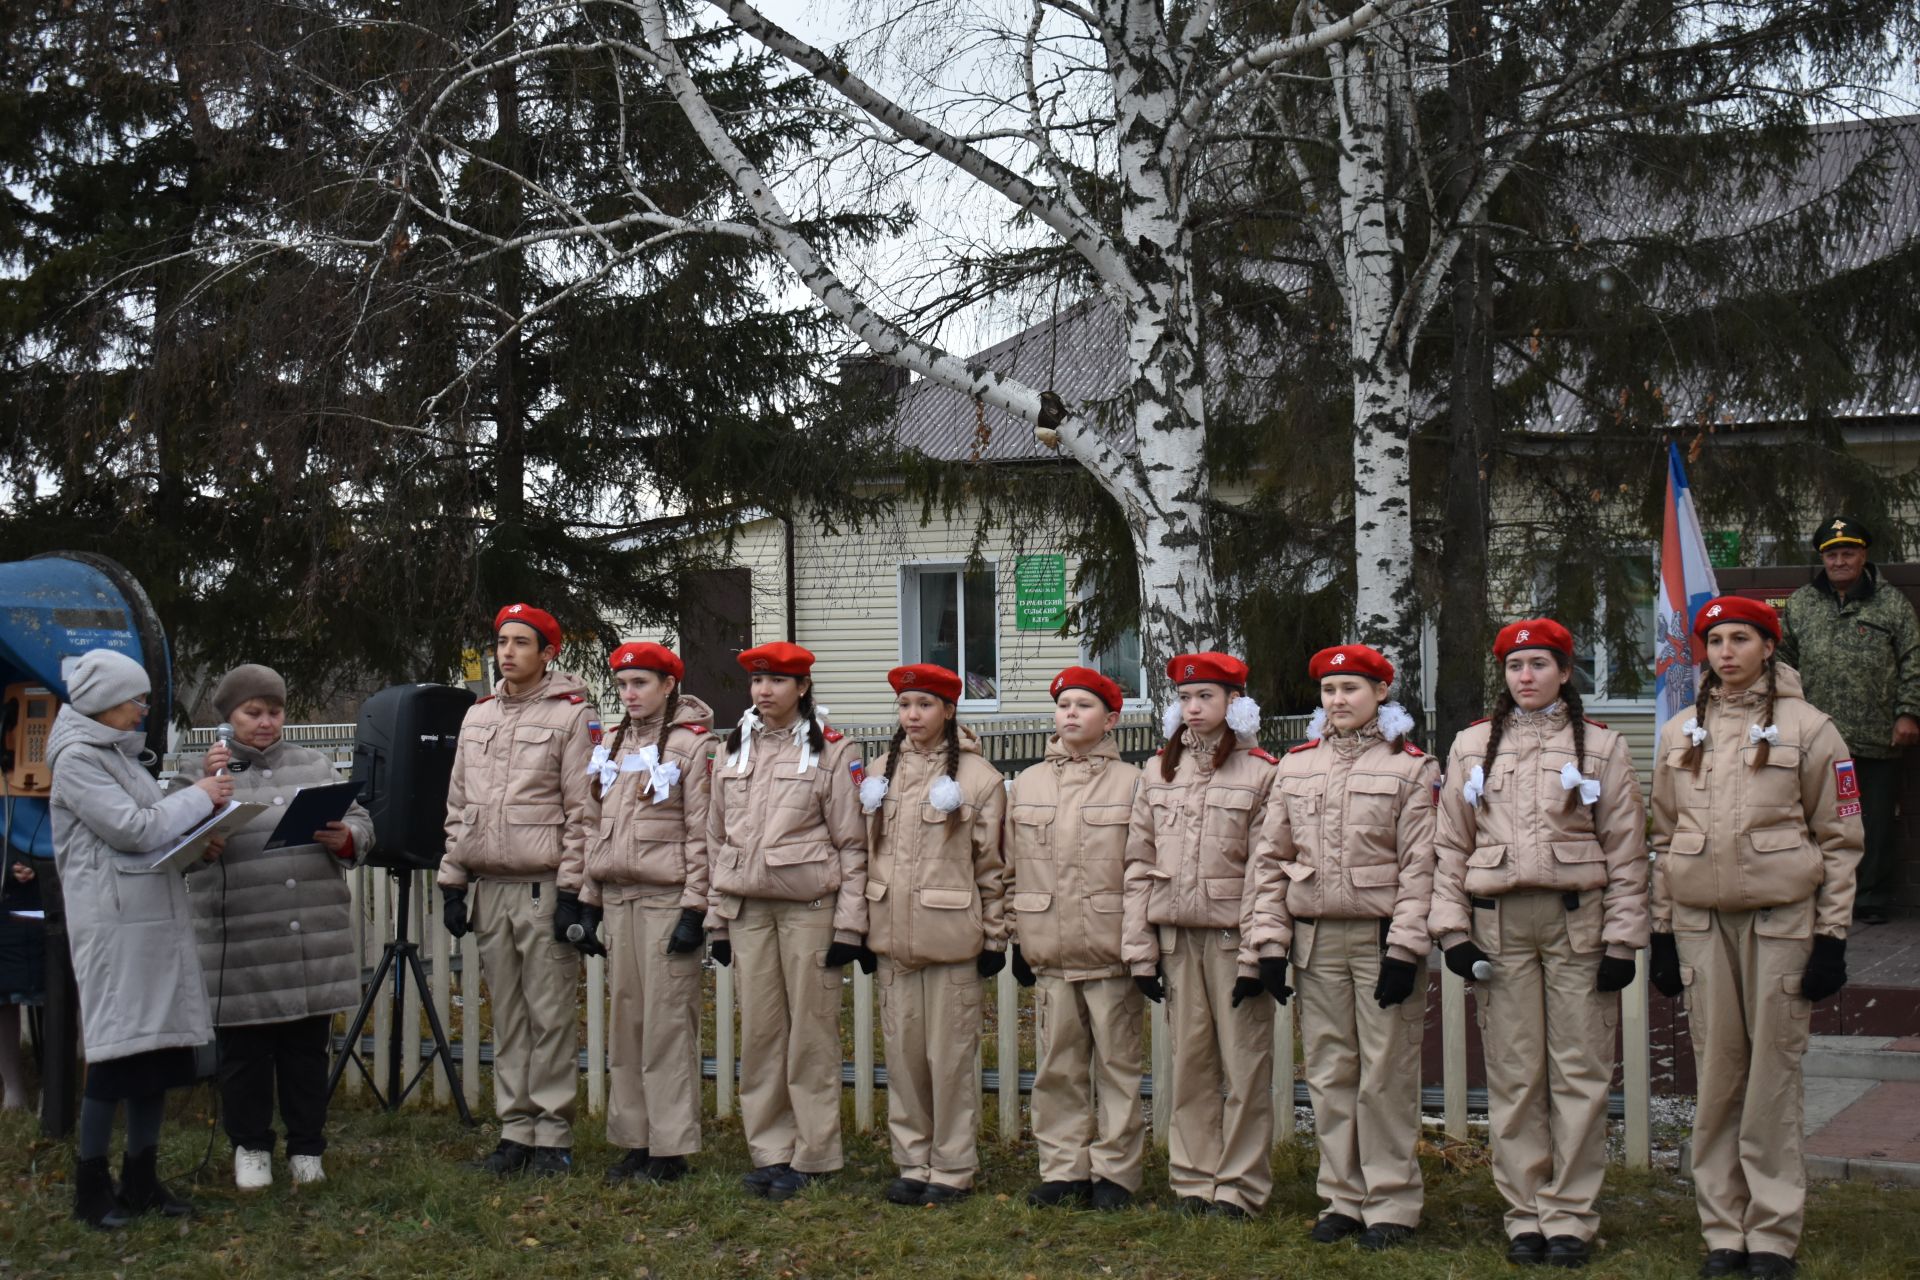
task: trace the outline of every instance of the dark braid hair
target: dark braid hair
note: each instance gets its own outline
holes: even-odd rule
[[[1763,714],[1762,727],[1774,724],[1778,691],[1777,666],[1777,651],[1764,659],[1762,677],[1765,682],[1766,699]],[[1695,721],[1704,727],[1710,692],[1723,684],[1716,672],[1709,667],[1702,679],[1695,705]],[[1682,763],[1697,776],[1704,758],[1704,741],[1690,744]],[[1755,768],[1766,766],[1770,755],[1770,744],[1763,738],[1757,745],[1753,764]]]
[[[797,715],[806,723],[809,745],[815,755],[823,754],[825,749],[825,739],[815,717],[811,679],[807,677],[791,677],[797,680],[804,678],[809,680],[807,690],[801,694],[796,707]],[[725,744],[728,754],[737,753],[740,748],[743,736],[742,726],[737,722],[727,735]]]
[[[663,709],[662,720],[656,745],[657,756],[663,762],[666,758],[667,744],[681,701],[681,694],[677,680],[668,695]]]
[[[1573,740],[1575,762],[1584,775],[1586,770],[1584,706],[1573,676],[1570,659],[1556,650],[1549,650],[1553,655],[1556,665],[1564,678],[1557,696],[1567,707]],[[1498,752],[1510,715],[1519,708],[1503,680],[1491,717],[1489,738],[1483,759],[1483,769],[1490,768]],[[1477,807],[1484,806],[1487,794],[1484,789],[1475,803]],[[1578,791],[1569,792],[1570,805],[1578,805]]]
[[[961,752],[957,714],[946,719],[943,735],[946,747],[945,775],[956,782]],[[887,760],[883,775],[890,791],[896,767],[908,736],[904,725],[897,727],[889,743]],[[883,807],[872,814],[875,837],[884,827]]]
[[[1163,781],[1172,781],[1185,749],[1182,739],[1186,728],[1183,724],[1177,726],[1169,737],[1161,756],[1161,771]],[[1212,768],[1216,770],[1224,768],[1237,746],[1237,734],[1223,722],[1221,739],[1212,756]],[[1229,706],[1234,698],[1244,694],[1244,688],[1222,686],[1227,689]]]
[[[607,746],[608,759],[617,759],[621,742],[626,732],[633,722],[631,714],[623,710],[623,715]],[[603,798],[612,790],[611,783],[600,786],[599,795]]]

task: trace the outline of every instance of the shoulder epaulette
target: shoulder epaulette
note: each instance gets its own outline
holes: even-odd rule
[[[1166,748],[1162,747],[1157,749],[1155,753],[1156,756],[1164,756]]]
[[[1295,754],[1315,748],[1320,744],[1321,739],[1315,738],[1306,741],[1289,749],[1287,754]]]
[[[1606,723],[1590,717],[1583,717],[1586,723],[1605,730],[1609,727]]]
[[[822,732],[824,740],[829,743],[836,743],[842,740],[844,735],[835,729],[829,728],[824,728]]]
[[[477,706],[495,700],[497,695],[492,694],[488,694],[477,699],[474,705]]]
[[[1468,727],[1473,727],[1490,722],[1491,717],[1482,717],[1482,718],[1471,721]]]
[[[708,734],[711,730],[706,726],[695,724],[680,726],[700,735]]]
[[[586,700],[584,696],[576,693],[561,692],[551,695],[554,700],[564,699],[573,705],[578,705],[583,704]]]
[[[1419,748],[1411,742],[1407,742],[1403,744],[1403,749],[1406,754],[1416,757],[1422,757],[1426,754]]]
[[[1278,764],[1278,758],[1271,754],[1261,747],[1256,746],[1249,749],[1249,754],[1256,758],[1272,764]]]

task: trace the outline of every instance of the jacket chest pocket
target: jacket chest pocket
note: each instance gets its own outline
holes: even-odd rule
[[[766,795],[768,803],[777,808],[797,810],[809,810],[815,807],[814,784],[814,774],[811,770],[808,774],[778,773],[767,779]]]
[[[557,770],[560,756],[560,730],[547,726],[520,726],[512,731],[510,767],[516,779],[529,773],[544,773]]]
[[[1769,744],[1764,764],[1759,761],[1759,744],[1744,746],[1741,753],[1748,805],[1756,815],[1776,816],[1783,820],[1799,821],[1802,813],[1799,772],[1802,759],[1800,746],[1789,743]]]
[[[1346,782],[1346,819],[1349,827],[1390,828],[1397,824],[1400,781],[1391,775],[1355,773]]]
[[[1256,802],[1256,793],[1252,788],[1214,786],[1208,789],[1204,803],[1203,837],[1210,841],[1224,841],[1245,844],[1251,819],[1251,814]]]
[[[1483,762],[1482,767],[1486,779],[1484,788],[1487,793],[1506,793],[1514,786],[1516,758],[1510,754],[1503,754],[1496,757],[1490,765]]]
[[[1316,826],[1322,821],[1323,793],[1321,780],[1288,779],[1281,784],[1281,798],[1286,807],[1289,824],[1297,831],[1302,828]]]
[[[178,879],[178,873],[169,871],[149,872],[124,871],[115,866],[112,881],[118,906],[118,923],[150,923],[170,920],[176,916],[171,882]]]
[[[1009,832],[1021,853],[1029,857],[1049,858],[1054,856],[1052,845],[1057,806],[1026,803],[1017,803],[1009,807]]]
[[[1121,892],[1123,887],[1125,854],[1132,806],[1124,804],[1088,804],[1079,811],[1084,832],[1081,848],[1075,852],[1082,872],[1083,886],[1090,893]]]
[[[469,799],[486,798],[477,794],[488,785],[486,778],[493,770],[492,747],[499,726],[487,724],[463,726],[459,733],[457,751],[460,762],[468,772],[465,779]]]
[[[1669,748],[1665,758],[1665,764],[1674,777],[1676,787],[1705,791],[1712,762],[1710,754],[1705,753],[1697,772],[1688,764],[1689,746],[1683,745]]]

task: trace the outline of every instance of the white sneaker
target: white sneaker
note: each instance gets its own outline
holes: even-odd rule
[[[293,1181],[297,1186],[318,1183],[326,1179],[320,1155],[292,1155],[289,1162]]]
[[[243,1191],[264,1189],[272,1185],[272,1156],[270,1151],[258,1151],[237,1146],[234,1157],[236,1186]]]

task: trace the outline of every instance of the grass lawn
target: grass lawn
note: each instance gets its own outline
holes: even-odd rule
[[[231,1153],[220,1138],[209,1170],[191,1190],[201,1212],[184,1225],[150,1217],[119,1233],[94,1233],[69,1219],[71,1144],[41,1140],[31,1116],[0,1116],[0,1280],[45,1276],[200,1277],[650,1277],[654,1278],[863,1276],[962,1277],[1368,1277],[1380,1280],[1463,1280],[1520,1275],[1502,1261],[1501,1207],[1486,1170],[1427,1162],[1427,1219],[1416,1246],[1380,1256],[1308,1242],[1314,1160],[1310,1142],[1277,1154],[1275,1202],[1253,1223],[1185,1219],[1166,1211],[1164,1159],[1150,1156],[1145,1208],[1113,1215],[1030,1210],[1022,1196],[1035,1177],[1032,1145],[986,1148],[982,1189],[956,1210],[894,1208],[879,1199],[893,1172],[883,1139],[848,1138],[848,1169],[832,1182],[780,1207],[752,1199],[737,1184],[747,1162],[737,1121],[710,1123],[695,1175],[671,1188],[609,1191],[599,1177],[613,1158],[595,1121],[581,1127],[576,1175],[562,1182],[496,1181],[460,1166],[492,1143],[491,1131],[464,1132],[452,1115],[418,1110],[391,1117],[350,1098],[335,1108],[327,1184],[295,1192],[280,1161],[273,1190],[244,1198],[231,1187]],[[1811,1195],[1802,1277],[1892,1280],[1920,1275],[1920,1191],[1820,1184]],[[1586,1275],[1600,1277],[1690,1277],[1701,1254],[1690,1186],[1669,1175],[1613,1172],[1602,1204],[1604,1249]],[[179,1191],[207,1148],[205,1089],[182,1098],[166,1131],[161,1164]]]

